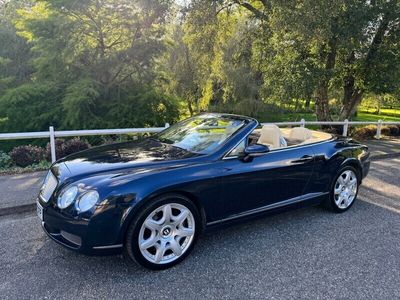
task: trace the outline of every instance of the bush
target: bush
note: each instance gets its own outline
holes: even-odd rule
[[[386,125],[385,125],[381,127],[381,135],[385,135],[387,136],[391,134],[390,128]]]
[[[8,168],[12,166],[13,164],[12,158],[8,154],[1,151],[0,152],[0,169],[3,168]]]
[[[366,139],[373,138],[376,134],[377,130],[377,126],[375,125],[367,125],[369,126],[361,127],[357,128],[354,130],[352,135],[356,138],[361,139]],[[394,125],[385,125],[381,127],[381,135],[391,136],[400,134],[400,129],[398,126]]]
[[[63,150],[63,148],[64,140],[60,139],[56,139],[55,142],[55,149],[56,157],[59,158],[63,157],[65,156]],[[46,159],[49,161],[51,161],[51,152],[50,143],[47,143],[46,148]]]
[[[42,148],[35,146],[30,145],[27,145],[23,146],[19,146],[14,148],[10,153],[10,155],[12,159],[16,165],[21,167],[25,167],[29,166],[33,164],[37,164],[41,161],[45,159],[45,150]]]
[[[367,125],[369,126],[355,128],[352,134],[354,138],[362,140],[367,139],[373,138],[376,134],[377,128],[377,126],[373,125]]]
[[[336,126],[324,127],[320,130],[327,133],[341,135],[343,132],[343,126],[339,125],[341,126]]]
[[[82,151],[87,149],[91,146],[90,145],[86,140],[82,140],[78,138],[74,138],[65,142],[63,148],[65,157],[66,156],[72,154],[76,152]]]
[[[57,159],[59,159],[66,156],[76,152],[88,149],[90,145],[86,140],[82,140],[78,138],[74,138],[69,140],[58,139],[55,141],[56,149],[56,155]],[[50,143],[48,143],[46,147],[46,156],[48,160],[51,160],[51,152]]]
[[[389,125],[386,127],[388,127],[390,131],[390,135],[394,136],[398,136],[400,133],[400,127],[396,125]]]

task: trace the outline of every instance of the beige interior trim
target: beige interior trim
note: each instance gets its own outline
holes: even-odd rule
[[[296,141],[297,143],[293,145],[293,144],[288,147],[290,147],[307,144],[320,142],[330,140],[332,137],[332,135],[328,133],[323,132],[314,130],[309,130],[311,134],[311,136],[305,140],[301,141],[300,140]],[[289,144],[292,141],[290,137],[292,128],[280,128],[280,131],[282,135],[286,140]],[[255,128],[254,133],[259,134],[261,134],[261,129],[256,129]]]

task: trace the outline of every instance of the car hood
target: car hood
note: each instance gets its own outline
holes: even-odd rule
[[[135,169],[152,168],[159,168],[164,165],[181,164],[184,159],[189,163],[193,160],[187,160],[187,159],[200,157],[202,154],[193,153],[180,148],[151,139],[142,139],[144,140],[122,143],[114,144],[91,148],[66,157],[58,161],[52,168],[53,172],[60,178],[65,178],[89,176],[93,174],[105,173],[110,172],[114,173],[119,171],[124,172],[134,171]]]

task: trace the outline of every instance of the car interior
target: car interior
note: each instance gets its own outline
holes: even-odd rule
[[[331,139],[332,135],[328,133],[311,130],[303,127],[285,128],[280,128],[273,124],[263,125],[261,128],[256,129],[250,134],[249,138],[248,145],[257,144],[262,144],[268,146],[271,150],[276,149],[295,146],[302,145],[319,142]]]

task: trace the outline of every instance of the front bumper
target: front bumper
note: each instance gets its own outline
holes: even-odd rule
[[[122,241],[118,241],[119,232],[119,228],[117,215],[106,212],[104,215],[100,214],[96,214],[92,219],[86,219],[78,217],[74,217],[66,215],[49,205],[44,205],[39,199],[38,201],[43,208],[43,214],[42,227],[46,234],[53,240],[59,244],[69,249],[88,255],[101,255],[116,254],[122,252]],[[111,220],[108,216],[114,216]]]
[[[364,179],[367,175],[369,171],[370,167],[371,160],[370,157],[370,152],[366,152],[366,154],[361,157],[360,161],[362,168],[362,178]]]
[[[370,167],[370,160],[363,162],[362,174],[362,178],[365,178],[367,175],[369,171]]]

